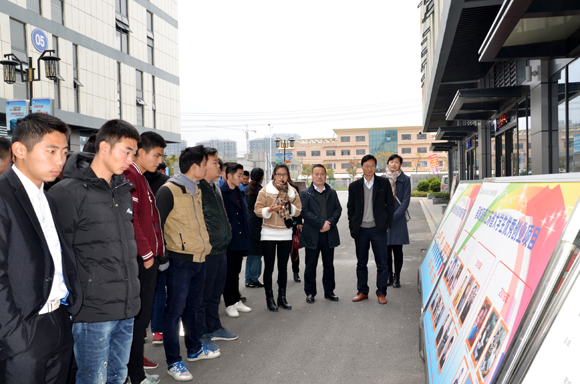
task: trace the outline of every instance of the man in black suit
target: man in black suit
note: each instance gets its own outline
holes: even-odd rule
[[[375,157],[369,154],[364,156],[361,161],[364,177],[350,184],[347,206],[350,232],[355,241],[357,261],[357,294],[353,299],[354,303],[368,298],[369,288],[368,283],[368,271],[367,266],[370,246],[372,245],[373,252],[377,268],[377,289],[376,293],[380,304],[387,304],[386,293],[389,273],[387,261],[387,232],[392,224],[394,211],[394,199],[389,181],[385,178],[374,176],[377,162]]]
[[[82,295],[73,252],[60,225],[55,204],[52,198],[44,194],[43,183],[53,181],[61,172],[65,162],[68,148],[67,140],[70,130],[64,122],[52,116],[43,114],[32,114],[17,121],[12,138],[12,151],[16,162],[0,178],[0,383],[61,383],[66,382],[73,347],[72,324],[71,318],[80,310]]]

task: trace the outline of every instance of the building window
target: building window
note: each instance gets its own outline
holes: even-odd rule
[[[156,85],[155,87],[156,80],[154,76],[152,76],[152,120],[153,118],[152,124],[154,129],[156,129]]]
[[[121,64],[119,61],[117,64],[117,94],[118,114],[118,118],[121,119],[122,117],[122,104],[121,99],[122,101],[121,94],[121,88],[122,90],[121,81]]]
[[[427,153],[427,147],[418,147],[417,149],[417,153]]]
[[[26,1],[27,5],[27,9],[32,11],[38,14],[41,14],[41,1],[39,0],[28,0]]]
[[[306,151],[297,151],[296,154],[297,157],[305,157],[306,155]]]
[[[365,155],[366,152],[365,149],[357,149],[356,151],[356,155]]]
[[[387,152],[398,153],[398,138],[399,134],[397,130],[391,130],[369,130],[369,153],[376,157],[383,152]],[[386,160],[383,155],[383,157],[379,157],[377,168],[380,170],[386,168]]]
[[[153,23],[153,15],[151,12],[147,12],[147,53],[148,63],[152,65],[154,65],[154,46]]]
[[[326,150],[326,156],[335,156],[335,150]]]
[[[332,163],[328,163],[330,164],[325,164],[326,168],[329,169],[336,169],[336,164]]]
[[[73,85],[74,91],[73,89],[74,105],[74,112],[80,113],[80,87],[83,86],[79,79],[78,58],[78,45],[73,44]]]
[[[350,150],[341,150],[341,156],[350,156]]]
[[[427,134],[417,134],[417,139],[420,140],[426,140],[427,138]]]
[[[319,157],[320,155],[320,151],[311,151],[311,156],[314,157]]]
[[[63,4],[62,0],[51,0],[51,14],[52,20],[56,22],[64,25],[63,6]]]
[[[22,62],[28,63],[27,54],[26,41],[25,26],[24,24],[13,19],[10,19],[11,50]],[[13,85],[13,91],[14,99],[28,99],[28,83],[22,81],[19,66],[16,71],[16,81]],[[26,71],[28,66],[27,64],[23,65],[23,70]]]
[[[341,169],[346,169],[350,168],[350,163],[341,163]]]
[[[443,161],[440,161],[438,162],[440,167],[444,166],[443,165]]]
[[[419,167],[427,167],[427,161],[419,161]]]
[[[151,12],[147,11],[147,31],[152,33],[153,31],[153,15]]]
[[[117,45],[117,49],[120,51],[128,54],[128,33],[124,30],[118,27],[117,26],[116,33]]]
[[[402,154],[410,154],[411,152],[411,148],[402,148],[401,151]]]
[[[127,0],[115,0],[115,13],[116,29],[117,47],[120,51],[128,54],[128,33],[133,31],[129,27],[127,7]]]
[[[407,162],[403,162],[402,167],[411,167],[412,165],[413,164],[409,161],[405,161]]]
[[[356,136],[356,142],[365,142],[365,136]]]
[[[136,70],[136,109],[137,113],[136,120],[136,124],[140,126],[144,126],[144,107],[146,104],[143,99],[143,75],[142,71]]]
[[[341,138],[341,142],[350,142],[350,136],[342,136]]]
[[[401,136],[401,140],[411,140],[411,134],[402,134]]]
[[[148,37],[147,40],[147,59],[149,64],[154,65],[154,40]]]
[[[128,16],[127,7],[127,0],[115,0],[115,12],[121,16],[127,17]]]
[[[60,100],[60,83],[59,79],[57,79],[53,81],[54,93],[54,108],[57,109],[61,109]],[[58,57],[59,55],[59,50],[58,37],[53,35],[52,38],[52,48],[55,52],[54,51],[54,55]],[[58,62],[57,64],[57,74],[58,72]]]

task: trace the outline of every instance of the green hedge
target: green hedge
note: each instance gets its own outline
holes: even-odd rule
[[[426,192],[430,191],[429,190],[429,183],[427,180],[423,180],[419,182],[417,186],[417,191]]]
[[[416,191],[412,191],[411,194],[412,197],[427,197],[428,192]]]
[[[440,192],[441,190],[441,182],[437,179],[430,182],[429,187],[430,191],[435,192]]]

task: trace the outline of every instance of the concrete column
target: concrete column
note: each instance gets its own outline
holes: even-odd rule
[[[483,180],[484,178],[492,176],[491,171],[492,170],[491,163],[492,152],[491,147],[491,139],[490,130],[486,126],[485,122],[480,121],[478,124],[478,149],[477,154],[479,165],[479,178]]]
[[[458,179],[461,180],[467,180],[467,171],[466,173],[467,168],[465,152],[465,143],[462,139],[462,141],[458,141],[458,145],[457,149],[458,155],[458,174],[459,172]]]
[[[69,140],[69,150],[75,152],[81,152],[82,148],[80,146],[80,131],[76,130],[71,130],[71,134]]]
[[[533,60],[529,63],[532,67],[532,71],[538,71],[538,75],[533,77],[530,83],[530,115],[531,113],[530,130],[532,157],[531,155],[532,174],[536,175],[541,174],[558,173],[558,140],[557,131],[550,132],[549,67],[547,60]]]

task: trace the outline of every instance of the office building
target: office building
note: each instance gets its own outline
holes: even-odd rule
[[[220,158],[237,158],[237,142],[233,140],[225,139],[212,139],[198,142],[197,145],[203,145],[207,147],[217,148],[218,154]]]

